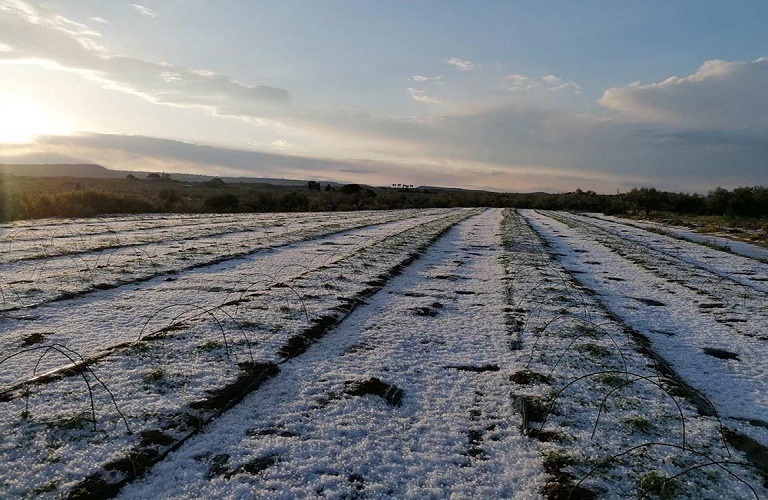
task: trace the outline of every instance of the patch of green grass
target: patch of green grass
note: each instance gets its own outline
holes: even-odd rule
[[[521,370],[509,376],[510,381],[522,385],[529,385],[533,383],[546,383],[548,384],[552,382],[552,377],[542,374],[528,370]]]
[[[680,486],[677,481],[667,478],[664,474],[657,471],[651,471],[640,478],[637,482],[637,490],[640,498],[655,498],[668,499],[675,498],[680,489]]]
[[[597,382],[616,388],[624,386],[627,382],[626,378],[618,374],[613,374],[610,373],[597,375],[594,378]]]
[[[142,376],[142,380],[147,384],[159,384],[167,380],[169,375],[167,371],[163,368],[156,368],[144,373]]]
[[[586,336],[592,338],[597,338],[598,330],[593,326],[580,323],[575,326],[575,330],[579,335]]]
[[[564,453],[557,451],[548,451],[544,453],[543,462],[544,469],[548,472],[553,473],[558,473],[568,466],[575,465],[576,461],[573,457]]]
[[[610,350],[602,346],[596,344],[588,343],[583,344],[579,344],[574,347],[575,350],[586,353],[595,357],[605,357],[610,355]]]
[[[204,343],[198,346],[198,349],[206,351],[218,350],[219,349],[223,346],[222,342],[221,342],[217,340],[209,340]]]
[[[700,242],[703,245],[709,248],[724,252],[731,253],[732,251],[731,247],[726,244],[719,243],[716,241],[707,239]]]
[[[93,415],[89,412],[82,412],[72,416],[61,416],[45,422],[45,425],[52,429],[68,431],[81,430],[85,429],[93,425]]]
[[[34,495],[41,495],[55,491],[58,487],[61,481],[59,479],[55,479],[41,485],[33,489],[31,492]]]
[[[651,424],[649,420],[645,418],[639,417],[629,418],[623,422],[624,425],[630,433],[637,433],[648,434],[651,430]]]

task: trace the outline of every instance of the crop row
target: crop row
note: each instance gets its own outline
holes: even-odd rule
[[[656,494],[689,494],[709,490],[726,491],[738,498],[761,490],[761,480],[753,465],[724,440],[718,414],[698,391],[684,383],[654,351],[647,339],[616,316],[590,287],[560,263],[562,249],[574,242],[550,236],[563,243],[557,248],[536,232],[544,234],[554,230],[546,220],[538,221],[535,232],[519,214],[510,214],[505,223],[510,309],[509,322],[528,361],[526,367],[511,376],[517,384],[516,397],[523,420],[523,432],[542,443],[545,470],[551,475],[546,494],[554,498],[597,496],[646,496]],[[652,314],[651,306],[646,306],[645,314]]]
[[[3,461],[28,472],[21,478],[6,475],[0,481],[0,490],[13,494],[58,493],[105,495],[146,468],[277,371],[279,362],[299,355],[326,330],[341,319],[440,234],[472,212],[461,210],[435,213],[413,220],[316,239],[257,256],[150,281],[134,290],[119,289],[100,292],[96,302],[87,297],[52,305],[3,338],[18,341],[14,355],[0,362],[7,385],[1,396],[3,433],[7,436],[0,448]],[[56,374],[25,383],[23,377],[52,370]]]
[[[87,241],[78,247],[54,248],[56,243],[43,247],[38,253],[26,254],[24,249],[9,253],[8,258],[17,260],[0,265],[0,310],[29,309],[53,300],[62,300],[129,283],[144,281],[162,274],[171,274],[232,259],[240,258],[263,250],[360,227],[414,218],[417,212],[402,211],[377,214],[341,214],[336,219],[323,215],[304,215],[285,220],[269,219],[260,223],[258,219],[225,228],[216,227],[215,231],[183,228],[172,235],[164,233],[151,238],[148,242],[140,238],[116,238],[108,243]],[[88,225],[81,222],[70,230],[75,231]],[[21,258],[22,255],[36,255],[35,259]],[[440,211],[432,211],[431,215],[438,215]],[[419,216],[430,216],[430,212]]]

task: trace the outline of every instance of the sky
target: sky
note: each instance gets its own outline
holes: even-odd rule
[[[648,185],[669,190],[704,193],[717,186],[768,185],[768,3],[763,0],[511,1],[240,0],[54,0],[48,1],[0,0],[0,163],[95,163],[117,169],[354,182],[384,186],[395,183],[523,192],[589,190],[610,193]]]

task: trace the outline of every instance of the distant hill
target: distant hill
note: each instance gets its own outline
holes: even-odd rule
[[[0,173],[29,177],[64,177],[87,178],[124,178],[129,174],[141,179],[145,178],[150,172],[122,170],[112,170],[100,165],[92,164],[0,164]],[[302,180],[275,178],[247,177],[227,177],[196,174],[172,173],[170,179],[185,182],[204,182],[218,177],[228,183],[254,183],[287,186],[305,186],[308,181]],[[330,184],[338,185],[338,183],[330,182]]]
[[[35,177],[69,177],[92,178],[119,178],[128,175],[117,171],[110,170],[102,166],[93,164],[0,164],[0,172],[2,173],[20,176]]]

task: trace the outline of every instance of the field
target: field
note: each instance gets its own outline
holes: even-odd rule
[[[768,249],[666,226],[588,214],[508,209],[423,209],[419,210],[211,215],[149,215],[15,222],[0,228],[0,497],[49,498],[331,497],[622,498],[766,498],[768,487]]]

